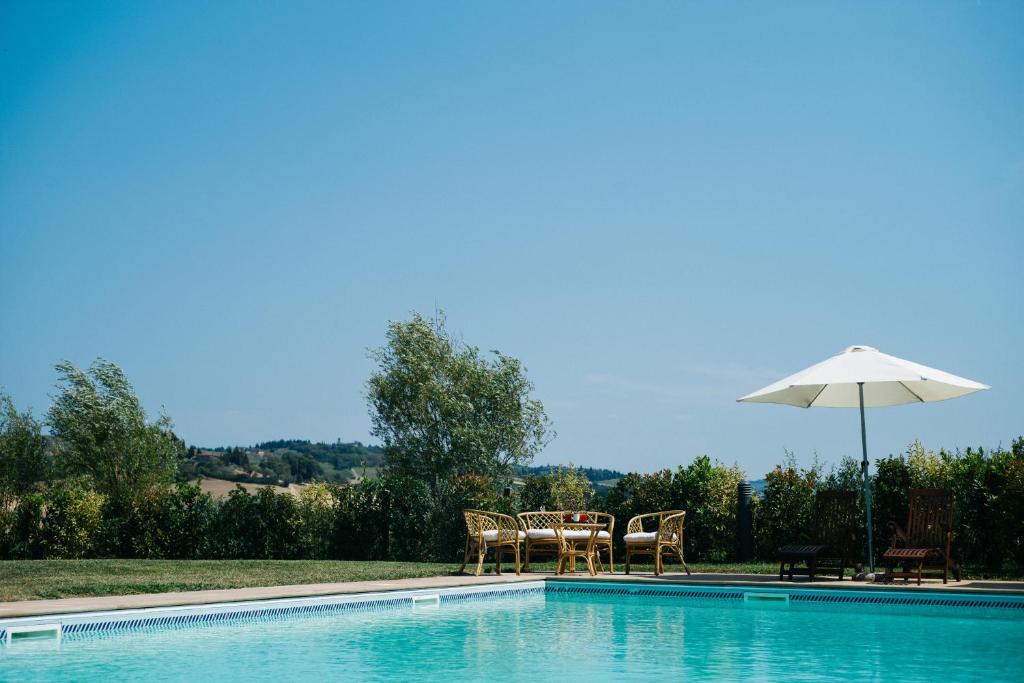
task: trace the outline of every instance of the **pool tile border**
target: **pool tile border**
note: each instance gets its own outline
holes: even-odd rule
[[[846,590],[832,588],[822,589],[806,587],[720,586],[696,586],[679,583],[668,586],[652,586],[648,584],[583,582],[561,580],[548,582],[546,589],[549,593],[611,595],[636,597],[717,600],[743,600],[745,594],[787,594],[792,602],[828,604],[863,604],[868,605],[959,608],[978,608],[1024,610],[1024,596],[1011,596],[999,594],[976,594],[955,595],[946,592],[924,593],[893,592],[889,589],[875,590],[866,589]]]
[[[47,624],[61,624],[63,638],[126,631],[206,625],[231,621],[266,621],[299,616],[323,615],[355,611],[387,611],[413,608],[414,597],[438,596],[440,605],[457,604],[469,601],[519,598],[528,595],[544,595],[544,581],[533,581],[495,586],[478,586],[387,591],[383,592],[278,599],[244,602],[204,604],[108,611],[34,616],[0,620],[0,643],[4,642],[8,627]]]
[[[0,643],[4,643],[7,627],[60,623],[64,638],[76,638],[127,631],[170,629],[228,622],[267,621],[302,616],[326,615],[356,611],[387,611],[414,608],[414,597],[437,596],[436,606],[458,605],[473,602],[552,594],[622,596],[640,599],[673,599],[742,602],[746,593],[785,593],[793,603],[826,605],[835,604],[953,608],[981,608],[1024,611],[1024,595],[936,592],[894,592],[890,589],[849,589],[778,586],[698,585],[679,582],[659,585],[644,581],[598,581],[583,579],[539,579],[519,582],[470,586],[385,590],[377,592],[327,595],[102,611],[56,614],[0,619]]]

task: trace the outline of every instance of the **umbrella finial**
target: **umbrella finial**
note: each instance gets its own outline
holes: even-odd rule
[[[846,348],[842,353],[851,353],[869,351],[877,352],[878,350],[873,347],[865,345],[854,345]]]

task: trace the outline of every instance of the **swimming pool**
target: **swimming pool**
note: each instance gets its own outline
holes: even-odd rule
[[[290,601],[67,617],[62,640],[18,640],[0,648],[0,681],[210,680],[278,681],[339,679],[371,681],[582,680],[650,681],[663,679],[704,681],[763,680],[1024,680],[1024,598],[1019,596],[824,589],[771,589],[569,581],[519,583],[498,589],[424,591]]]

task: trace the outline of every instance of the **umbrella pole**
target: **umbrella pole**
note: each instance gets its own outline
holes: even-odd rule
[[[864,403],[863,382],[858,382],[863,457],[861,465],[864,485],[864,497],[867,527],[868,557],[868,564],[870,571],[874,573],[874,559],[872,513],[869,473],[869,463],[867,454]]]

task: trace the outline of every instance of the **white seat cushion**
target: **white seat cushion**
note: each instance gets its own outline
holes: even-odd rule
[[[556,535],[554,529],[532,529],[527,531],[527,536],[532,540],[556,540]],[[585,540],[589,538],[589,530],[568,529],[563,532],[564,536],[567,540]],[[598,531],[597,540],[610,540],[610,533],[606,531]]]
[[[503,530],[501,533],[501,541],[512,541],[515,537],[519,540],[525,540],[525,533],[521,531],[513,532],[510,530]],[[498,540],[499,536],[499,530],[486,530],[483,534],[484,540],[487,542],[494,542]],[[512,536],[514,532],[517,536]]]
[[[639,533],[632,533],[624,535],[624,541],[627,545],[632,544],[653,544],[657,538],[657,532],[641,532]],[[676,541],[677,537],[674,533],[671,541]]]
[[[526,532],[528,537],[532,540],[554,540],[556,537],[554,530],[549,528],[544,528],[542,529],[531,529]]]

